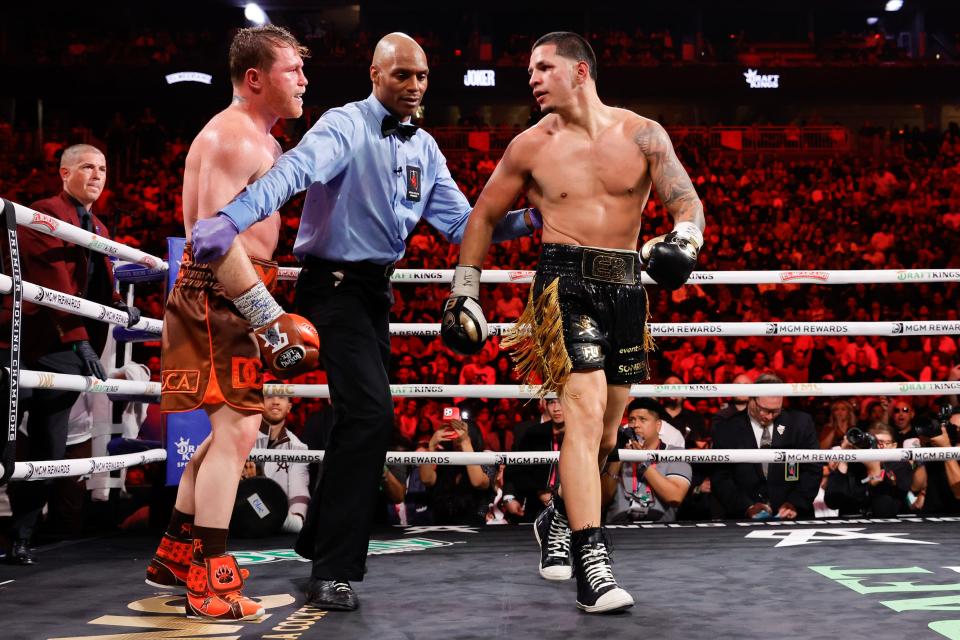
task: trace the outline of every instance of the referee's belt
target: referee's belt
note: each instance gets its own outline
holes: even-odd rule
[[[390,263],[386,265],[377,264],[369,261],[347,262],[336,262],[310,256],[306,256],[303,262],[305,268],[312,268],[333,271],[342,271],[368,278],[384,278],[389,279],[394,273],[396,269],[395,263]]]

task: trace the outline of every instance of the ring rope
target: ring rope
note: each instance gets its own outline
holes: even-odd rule
[[[166,449],[152,449],[142,452],[110,456],[76,459],[50,460],[31,462],[17,462],[11,479],[18,480],[38,480],[51,478],[84,476],[113,471],[149,463],[166,461],[167,457]]]
[[[125,327],[129,319],[128,314],[108,306],[31,283],[26,281],[21,281],[24,300],[77,315]],[[162,330],[162,320],[143,317],[130,329],[144,331],[159,335]],[[0,273],[0,294],[9,294],[13,287],[13,280],[8,276]]]
[[[960,394],[960,381],[932,381],[928,382],[879,382],[748,384],[721,384],[631,385],[630,397],[675,397],[679,395],[690,397],[782,396],[787,397],[832,396],[912,395],[945,395]],[[98,393],[152,396],[159,396],[162,383],[132,381],[117,379],[102,381],[86,376],[29,370],[21,370],[21,387],[65,390]],[[451,385],[429,384],[394,384],[389,386],[394,397],[449,398],[455,397],[474,398],[506,398],[533,399],[537,397],[538,387],[527,385]],[[265,395],[307,398],[329,398],[329,386],[316,384],[264,384]]]
[[[110,256],[114,256],[152,268],[168,269],[169,265],[162,259],[88,231],[47,214],[39,212],[14,202],[10,201],[15,209],[17,223],[35,230]]]
[[[872,449],[792,449],[788,450],[768,449],[686,449],[649,451],[623,449],[617,450],[621,462],[685,462],[693,464],[780,463],[788,462],[809,463],[887,461],[939,461],[960,459],[960,447],[928,447],[924,448]],[[559,460],[559,451],[528,452],[405,452],[387,452],[386,463],[404,465],[430,464],[447,465],[473,464],[484,465],[527,465],[548,464]],[[248,459],[256,462],[277,461],[304,463],[322,462],[325,452],[316,450],[298,451],[270,449],[253,449]]]
[[[797,283],[841,285],[846,284],[894,284],[908,282],[920,283],[960,281],[960,269],[886,269],[882,270],[800,270],[778,271],[696,271],[691,274],[687,284],[790,284]],[[167,262],[155,256],[89,232],[51,216],[10,201],[16,212],[17,223],[93,250],[156,269],[168,270],[169,266]],[[416,269],[397,269],[390,279],[394,282],[429,283],[450,283],[454,270]],[[481,284],[530,283],[535,272],[531,270],[483,270]],[[301,269],[297,267],[280,267],[278,274],[279,280],[296,280]],[[656,284],[647,274],[643,273],[640,280],[644,284]]]
[[[945,321],[925,321],[843,322],[839,321],[819,322],[732,322],[710,323],[649,323],[650,332],[654,337],[721,336],[745,337],[796,336],[814,335],[833,336],[841,335],[856,336],[947,335],[960,334],[960,321]],[[439,336],[440,324],[390,323],[391,336]],[[488,323],[489,335],[501,335],[513,327],[514,323]]]
[[[927,447],[902,449],[840,449],[820,450],[724,449],[651,451],[622,449],[618,451],[619,460],[625,462],[686,462],[692,464],[781,463],[809,463],[885,461],[918,462],[940,461],[960,459],[960,447],[941,448]],[[168,455],[166,449],[152,449],[144,452],[103,457],[25,462],[17,462],[12,480],[39,480],[52,478],[84,476],[167,460]],[[395,452],[387,452],[386,464],[407,465],[429,464],[446,465],[527,465],[550,464],[559,459],[559,451],[534,452]],[[323,450],[287,451],[272,449],[253,449],[247,459],[258,462],[279,461],[298,463],[311,463],[322,462],[325,454]]]
[[[649,323],[651,334],[656,337],[713,336],[727,336],[734,337],[787,335],[791,336],[810,335],[888,336],[911,335],[950,335],[960,333],[960,321],[944,321],[827,322]],[[125,326],[129,317],[126,313],[98,303],[22,281],[24,297],[30,302],[113,324]],[[438,336],[441,325],[429,323],[390,323],[391,336]],[[162,330],[162,320],[144,317],[131,329],[159,335]],[[514,326],[513,323],[492,323],[488,325],[491,335],[500,335]],[[13,288],[13,280],[8,276],[0,273],[0,294],[9,294]]]
[[[960,281],[960,269],[939,269],[821,270],[765,271],[694,271],[686,283],[702,285],[729,284],[743,285],[762,284],[808,284],[831,285],[860,284],[887,284],[953,282]],[[394,283],[419,283],[450,284],[454,270],[414,269],[397,269],[390,278]],[[527,284],[531,282],[535,273],[531,270],[484,269],[481,275],[481,284]],[[278,280],[296,280],[301,269],[297,267],[281,267],[278,272]],[[641,274],[641,284],[656,285],[654,281],[645,272]]]

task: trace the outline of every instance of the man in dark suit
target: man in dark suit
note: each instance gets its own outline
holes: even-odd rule
[[[504,474],[504,491],[503,508],[513,521],[533,522],[552,499],[552,493],[558,485],[558,472],[556,463],[549,465],[507,465]],[[514,430],[514,442],[513,451],[559,451],[562,442],[564,429],[564,416],[559,400],[553,398],[540,401],[541,417],[535,421],[518,424]]]
[[[130,327],[140,319],[139,310],[126,305],[114,290],[112,265],[108,257],[22,225],[18,227],[18,239],[24,279],[40,286],[114,307],[130,314]],[[89,375],[105,380],[106,373],[99,357],[106,340],[107,325],[62,311],[24,302],[21,362],[24,368],[68,374]],[[63,190],[56,196],[33,203],[31,208],[47,216],[35,218],[33,225],[53,227],[62,221],[108,238],[108,233],[102,221],[91,212],[102,191],[106,176],[106,161],[103,153],[92,145],[72,145],[62,152],[60,167]],[[80,392],[51,390],[21,391],[21,410],[29,410],[27,458],[31,460],[64,458],[69,414]],[[14,564],[33,564],[35,559],[29,547],[40,513],[49,494],[49,482],[15,482],[9,487],[13,517],[10,534],[13,544],[7,560]],[[9,297],[5,297],[0,323],[0,356],[8,363],[11,313]]]
[[[822,464],[779,463],[766,465],[746,463],[716,465],[711,478],[712,490],[726,518],[753,518],[760,519],[774,516],[784,520],[814,517],[813,503],[822,477]],[[804,412],[783,409],[783,396],[759,396],[749,398],[746,409],[725,420],[717,421],[714,426],[714,449],[819,449],[812,417]],[[755,381],[759,384],[783,382],[773,374],[763,374]]]

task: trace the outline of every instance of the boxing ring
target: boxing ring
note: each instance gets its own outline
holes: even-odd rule
[[[113,639],[196,638],[487,638],[491,637],[810,638],[836,638],[838,631],[851,638],[942,637],[960,639],[960,567],[953,558],[960,518],[906,516],[883,519],[870,518],[611,525],[614,569],[621,585],[636,597],[637,607],[615,616],[583,616],[573,606],[574,583],[558,584],[540,579],[536,570],[539,554],[530,527],[400,526],[378,532],[370,544],[367,580],[355,585],[362,602],[359,612],[325,613],[302,605],[309,565],[292,551],[293,535],[253,540],[231,539],[230,549],[252,574],[245,591],[263,603],[268,615],[259,622],[229,623],[185,619],[183,593],[144,586],[142,573],[157,544],[157,535],[119,534],[60,543],[36,549],[39,563],[29,568],[0,565],[1,638]],[[671,323],[650,325],[653,336],[887,335],[944,335],[960,333],[960,321],[858,322]],[[814,383],[771,385],[633,385],[631,396],[727,397],[737,395],[832,396],[855,395],[948,395],[960,393],[960,380],[904,383]],[[960,447],[881,450],[751,450],[619,451],[623,461],[676,460],[703,463],[960,459]],[[960,269],[855,271],[694,272],[691,284],[787,284],[907,283],[960,281]],[[17,222],[133,263],[131,282],[165,273],[166,262],[14,204]],[[18,462],[12,472],[14,482],[60,477],[90,477],[167,459],[164,448],[77,460]],[[117,398],[159,398],[160,383],[94,378],[19,369],[15,362],[7,379],[24,388],[56,388],[108,394]],[[20,293],[23,299],[122,326],[127,314],[33,285],[15,269],[12,276],[0,276],[0,293]],[[390,452],[388,464],[543,464],[556,458],[556,452],[476,453]],[[395,397],[534,398],[537,389],[519,385],[452,385],[392,384]],[[330,397],[326,385],[274,384],[265,386],[266,393],[307,398]],[[453,270],[397,270],[394,282],[447,282]],[[252,451],[252,460],[319,461],[324,452]],[[529,283],[532,271],[484,271],[483,283]],[[391,324],[391,335],[437,336],[439,324]],[[133,330],[157,338],[162,321],[143,317]],[[280,279],[294,280],[299,270],[284,267]],[[494,324],[490,333],[497,335],[510,325]]]

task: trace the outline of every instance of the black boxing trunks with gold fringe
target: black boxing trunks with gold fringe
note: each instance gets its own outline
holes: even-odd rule
[[[638,252],[559,244],[544,244],[526,307],[515,326],[504,334],[501,347],[511,351],[517,371],[528,385],[540,384],[540,396],[553,391],[560,394],[572,371],[604,370],[608,384],[631,384],[645,381],[649,376],[648,353],[655,347],[646,325],[649,315],[647,296],[640,280]]]

